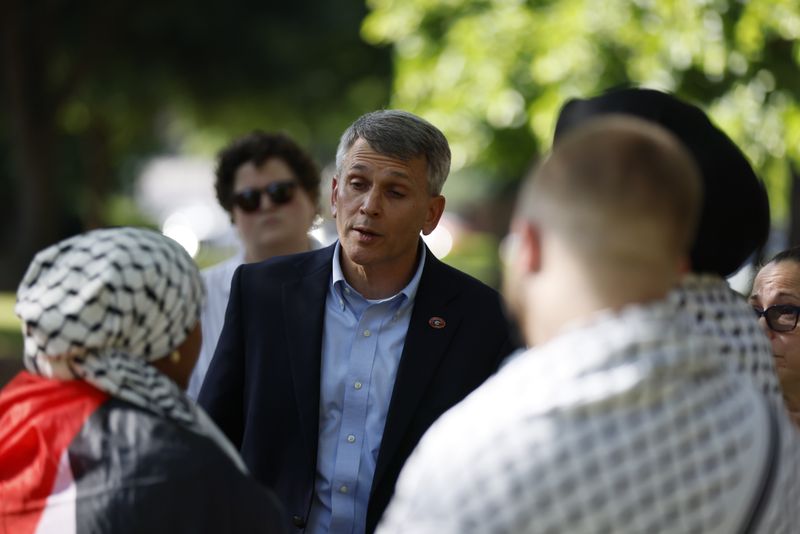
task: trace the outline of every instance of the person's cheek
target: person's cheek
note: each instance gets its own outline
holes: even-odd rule
[[[769,340],[771,345],[773,354],[778,355],[782,354],[783,350],[783,344],[782,339],[780,335],[768,335]]]
[[[800,372],[800,334],[796,331],[785,337],[783,341],[785,344],[783,354],[786,359],[786,366],[796,372]]]

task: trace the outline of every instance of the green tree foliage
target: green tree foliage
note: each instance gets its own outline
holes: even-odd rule
[[[270,2],[246,0],[227,2],[100,0],[5,0],[0,3],[0,197],[0,288],[13,289],[33,253],[63,236],[106,223],[111,194],[128,190],[142,162],[152,155],[191,151],[212,154],[233,137],[255,128],[285,130],[311,149],[323,163],[333,152],[338,136],[355,115],[386,105],[389,92],[390,62],[388,50],[370,47],[359,38],[359,28],[366,11],[362,0]]]
[[[800,159],[800,44],[800,3],[793,0],[499,0],[368,0],[371,11],[361,30],[369,42],[392,44],[395,58],[394,105],[420,113],[444,128],[453,145],[454,167],[467,173],[493,176],[495,184],[518,179],[532,156],[549,148],[557,112],[568,97],[592,95],[617,85],[635,84],[671,91],[705,108],[717,123],[743,148],[768,184],[775,220],[785,219],[789,162]]]

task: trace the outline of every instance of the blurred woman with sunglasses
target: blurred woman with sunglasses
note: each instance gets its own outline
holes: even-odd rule
[[[778,254],[761,268],[755,276],[752,292],[749,298],[751,304],[772,345],[775,365],[786,404],[795,421],[800,425],[800,332],[797,327],[800,313],[800,247],[793,247]]]
[[[199,358],[187,390],[190,397],[197,398],[223,326],[233,272],[240,264],[263,261],[273,257],[303,252],[322,246],[307,234],[318,212],[320,184],[320,172],[310,156],[291,139],[283,134],[256,131],[233,141],[219,153],[215,187],[219,203],[229,214],[242,244],[242,251],[231,259],[202,271],[208,297],[202,315],[203,341]]]

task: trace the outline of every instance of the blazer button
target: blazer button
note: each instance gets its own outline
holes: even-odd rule
[[[298,528],[303,528],[307,525],[305,521],[302,517],[298,515],[293,515],[292,520],[293,524]]]

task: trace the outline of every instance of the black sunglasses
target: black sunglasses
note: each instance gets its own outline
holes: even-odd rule
[[[273,182],[262,188],[248,187],[237,192],[232,196],[233,203],[245,212],[253,212],[259,209],[261,202],[261,198],[262,194],[266,194],[270,199],[273,204],[278,205],[286,204],[292,200],[297,183],[293,181],[280,181],[278,182]]]
[[[793,330],[797,325],[800,312],[800,307],[791,305],[774,305],[762,310],[753,306],[754,312],[758,318],[764,317],[769,328],[776,332],[788,332]]]

